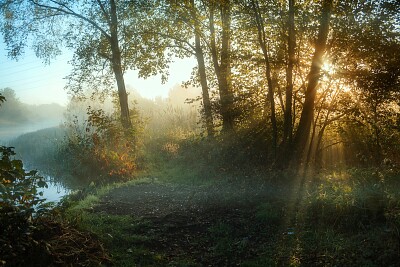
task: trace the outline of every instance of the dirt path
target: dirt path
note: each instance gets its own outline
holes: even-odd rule
[[[114,190],[109,194],[103,197],[101,202],[96,208],[96,212],[105,212],[109,214],[120,215],[132,215],[138,217],[163,217],[172,214],[180,213],[191,214],[201,214],[210,210],[221,209],[225,210],[246,209],[257,206],[260,202],[275,199],[278,195],[282,195],[282,190],[277,188],[265,187],[261,184],[256,187],[231,185],[196,186],[171,184],[145,183],[133,186],[118,188]]]
[[[329,198],[325,200],[318,198],[319,194],[314,194],[321,185],[309,183],[300,177],[289,186],[281,186],[271,183],[256,182],[238,183],[221,182],[206,186],[157,183],[143,183],[115,189],[101,198],[101,202],[90,210],[95,214],[103,228],[99,233],[109,237],[105,239],[118,266],[368,266],[398,266],[399,240],[397,232],[390,232],[385,224],[370,218],[366,218],[363,212],[338,200],[339,206]],[[124,215],[122,219],[111,215]]]
[[[149,222],[148,228],[139,230],[132,234],[152,233],[152,241],[146,244],[146,248],[155,253],[162,253],[169,263],[174,262],[188,262],[194,265],[209,266],[234,265],[241,264],[244,260],[257,257],[261,248],[273,243],[277,230],[279,215],[272,216],[275,221],[266,220],[264,215],[260,214],[259,206],[263,203],[271,203],[271,206],[278,206],[284,193],[280,188],[267,187],[262,184],[252,185],[224,184],[208,186],[182,185],[172,184],[147,183],[126,187],[118,188],[102,198],[100,203],[94,209],[94,213],[118,215],[127,215]]]

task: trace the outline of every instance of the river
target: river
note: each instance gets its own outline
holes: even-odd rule
[[[53,177],[44,175],[42,176],[46,178],[46,180],[48,187],[46,188],[41,188],[37,191],[42,192],[43,192],[43,194],[42,198],[46,198],[46,202],[59,202],[61,199],[63,197],[71,192],[71,190],[65,187],[62,183],[58,182],[55,182]]]

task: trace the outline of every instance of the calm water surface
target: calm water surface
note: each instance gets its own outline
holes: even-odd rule
[[[62,184],[59,182],[55,182],[53,177],[49,176],[45,176],[43,175],[46,179],[46,180],[48,187],[46,188],[40,188],[39,192],[43,192],[43,196],[42,197],[46,199],[46,202],[59,202],[62,197],[69,194],[71,190],[67,188]]]

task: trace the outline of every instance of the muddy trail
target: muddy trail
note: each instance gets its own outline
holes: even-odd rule
[[[126,234],[145,237],[130,245],[126,252],[135,254],[134,249],[139,246],[150,254],[149,259],[145,260],[146,255],[131,255],[141,262],[138,266],[156,265],[185,266],[234,266],[258,257],[267,251],[273,252],[276,247],[277,238],[282,237],[281,221],[284,210],[282,198],[287,193],[282,188],[267,186],[262,184],[252,185],[225,184],[208,186],[185,185],[153,183],[147,183],[131,186],[118,188],[103,197],[99,203],[93,208],[92,213],[103,215],[128,215],[135,219],[141,225],[130,228]],[[163,260],[159,262],[155,261],[156,255],[162,255]]]

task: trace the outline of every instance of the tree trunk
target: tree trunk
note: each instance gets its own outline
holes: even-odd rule
[[[230,41],[231,14],[231,5],[229,0],[225,0],[221,5],[222,37],[221,35],[222,42],[221,53],[220,76],[221,76],[220,83],[221,110],[222,114],[223,122],[223,131],[228,132],[232,131],[234,127],[234,121],[232,112],[233,106],[233,96],[231,82],[231,60]]]
[[[121,122],[124,128],[128,129],[132,128],[132,124],[130,118],[129,112],[128,97],[126,90],[123,74],[121,55],[118,38],[118,24],[117,11],[116,7],[115,0],[110,0],[110,11],[111,15],[110,30],[110,36],[111,38],[110,43],[112,54],[112,67],[117,83],[118,93],[120,106],[121,116]]]
[[[230,1],[228,0],[218,4],[220,4],[222,27],[222,43],[220,59],[220,65],[219,62],[215,38],[214,17],[215,3],[211,3],[210,10],[210,16],[209,23],[211,36],[210,37],[210,44],[213,63],[218,82],[218,86],[220,97],[220,104],[223,129],[222,127],[223,132],[231,132],[234,127],[234,120],[232,112],[233,104],[233,95],[231,87],[231,76],[230,53],[230,26],[231,22],[230,5]]]
[[[325,0],[323,4],[321,17],[321,21],[318,36],[316,43],[310,71],[308,75],[308,82],[305,96],[305,100],[302,111],[298,128],[296,132],[294,143],[296,161],[301,161],[305,151],[309,139],[312,121],[313,121],[314,113],[315,100],[317,92],[317,86],[319,81],[321,68],[323,64],[323,56],[325,52],[327,39],[329,30],[330,15],[333,7],[332,0]]]
[[[207,133],[209,137],[214,137],[214,130],[212,114],[212,109],[209,94],[209,89],[207,81],[206,69],[203,50],[201,46],[200,37],[200,33],[199,23],[197,15],[195,11],[195,7],[194,0],[191,0],[191,11],[194,22],[195,43],[196,57],[198,65],[198,72],[201,86],[202,90],[202,95],[204,110],[204,114]]]
[[[276,159],[277,144],[277,139],[278,131],[277,126],[275,105],[274,92],[274,88],[272,82],[271,73],[271,69],[268,51],[266,41],[266,36],[264,28],[263,18],[262,18],[259,6],[258,1],[252,1],[253,9],[255,16],[257,25],[258,33],[258,40],[263,53],[265,66],[265,71],[267,80],[268,90],[268,101],[270,105],[270,119],[273,131],[272,135],[272,139],[273,155],[274,159]]]
[[[288,63],[286,75],[286,84],[287,82],[286,91],[285,107],[284,116],[284,128],[283,145],[284,153],[287,153],[292,142],[293,133],[292,122],[293,118],[292,114],[293,96],[293,69],[295,61],[295,52],[296,40],[295,35],[294,4],[295,0],[289,0],[289,8],[288,31]]]

